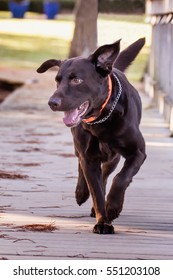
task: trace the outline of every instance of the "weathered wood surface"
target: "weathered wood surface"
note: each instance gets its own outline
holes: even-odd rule
[[[165,14],[172,13],[173,11],[173,1],[171,0],[147,0],[146,3],[146,10],[147,14]]]
[[[123,211],[121,215],[114,223],[116,235],[93,235],[92,230],[95,220],[89,217],[91,201],[80,207],[76,205],[74,194],[77,177],[77,162],[73,154],[72,138],[69,129],[62,124],[62,114],[56,114],[50,111],[47,105],[47,100],[53,90],[54,72],[38,77],[39,83],[29,84],[12,95],[0,106],[0,155],[1,159],[0,166],[1,177],[4,172],[14,179],[0,179],[0,258],[17,259],[133,259],[173,259],[173,139],[169,137],[169,132],[166,124],[155,107],[151,106],[149,100],[143,95],[144,112],[141,127],[146,140],[148,158],[126,193],[126,197]],[[17,226],[25,226],[29,224],[49,224],[58,227],[51,232],[35,232],[21,229]],[[16,175],[29,176],[24,179],[18,179]]]
[[[149,73],[152,79],[157,82],[157,88],[158,88],[165,92],[169,97],[169,98],[173,100],[173,83],[172,79],[173,69],[173,60],[172,56],[173,50],[173,26],[172,22],[167,24],[157,24],[153,26],[152,39],[151,53],[149,67]]]
[[[146,88],[148,87],[149,91],[148,92],[149,94],[154,96],[154,98],[157,103],[161,113],[162,113],[169,125],[169,129],[173,135],[173,78],[173,55],[172,57],[173,49],[173,23],[171,6],[173,9],[173,1],[165,1],[149,1],[146,3],[150,4],[153,9],[153,13],[155,15],[151,17],[152,29],[152,40],[150,57],[147,74],[149,76],[145,80]],[[157,6],[163,11],[159,13],[156,8]],[[151,11],[147,10],[148,14],[151,14]],[[161,8],[164,4],[165,9]],[[165,11],[166,8],[169,11]],[[165,15],[160,15],[163,13]]]

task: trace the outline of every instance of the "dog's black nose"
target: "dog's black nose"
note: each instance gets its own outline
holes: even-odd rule
[[[50,98],[48,102],[48,104],[53,111],[59,110],[58,109],[61,105],[61,99],[59,98]]]

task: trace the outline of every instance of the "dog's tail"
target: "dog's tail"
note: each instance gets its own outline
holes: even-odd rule
[[[121,52],[113,64],[113,67],[116,68],[121,71],[124,72],[134,60],[144,45],[145,43],[145,38],[140,38],[140,39],[136,41]]]

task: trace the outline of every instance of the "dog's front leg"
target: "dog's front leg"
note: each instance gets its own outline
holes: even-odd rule
[[[93,229],[94,234],[95,233],[104,234],[110,234],[114,233],[114,229],[110,222],[108,220],[106,216],[105,205],[105,201],[103,189],[102,175],[101,168],[101,164],[100,160],[92,160],[91,158],[87,158],[86,154],[85,153],[85,157],[80,157],[80,164],[88,186],[90,193],[92,197],[95,213],[97,222]]]
[[[144,149],[140,150],[138,149],[133,155],[129,156],[127,156],[123,167],[121,171],[117,174],[113,180],[113,182],[109,193],[107,197],[106,208],[107,216],[111,221],[118,217],[121,211],[122,211],[124,199],[125,191],[128,186],[132,180],[133,176],[137,173],[140,167],[144,161],[146,157]]]
[[[101,234],[109,234],[114,233],[114,229],[110,221],[106,218],[105,202],[105,198],[103,188],[103,182],[101,166],[101,155],[99,147],[98,139],[89,132],[83,129],[81,125],[77,125],[79,126],[72,128],[71,132],[72,131],[75,148],[76,155],[79,160],[79,175],[77,187],[78,192],[82,183],[83,184],[82,188],[87,186],[90,193],[92,197],[94,209],[96,217],[97,223],[94,227],[93,232]]]

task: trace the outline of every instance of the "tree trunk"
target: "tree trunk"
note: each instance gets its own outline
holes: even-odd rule
[[[75,28],[70,50],[69,55],[69,57],[73,57],[80,56],[80,55],[85,56],[89,55],[89,53],[95,50],[97,45],[97,24],[98,4],[98,0],[76,0],[75,13],[76,17],[75,22]]]

